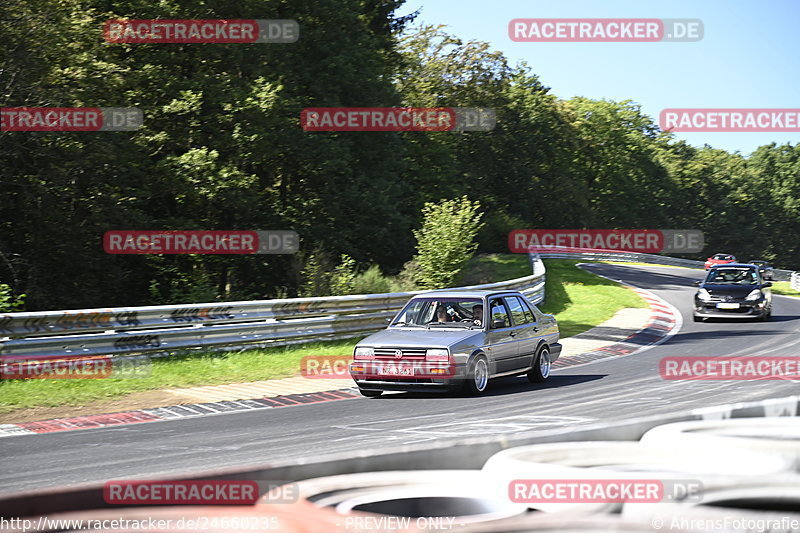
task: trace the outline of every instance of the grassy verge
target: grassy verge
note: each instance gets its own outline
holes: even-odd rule
[[[580,261],[564,260],[544,260],[547,269],[545,302],[540,307],[543,312],[554,314],[558,321],[562,337],[569,337],[587,330],[613,317],[616,312],[624,308],[643,308],[647,306],[644,300],[634,292],[614,282],[592,274],[575,266]]]
[[[80,380],[0,380],[0,414],[21,408],[72,405],[84,405],[92,401],[113,399],[136,392],[173,388],[266,380],[298,375],[301,358],[312,355],[350,355],[359,337],[351,340],[337,341],[242,351],[167,358],[154,360],[152,364],[152,373],[149,377],[136,379]],[[628,307],[644,307],[644,302],[634,293],[608,280],[595,276],[576,267],[576,261],[564,260],[547,260],[546,303],[541,307],[544,312],[556,314],[564,338],[586,330],[610,318],[620,309]],[[487,283],[526,276],[531,272],[527,256],[509,254],[499,255],[493,254],[473,258],[458,281],[459,285]]]
[[[619,309],[647,307],[645,301],[636,294],[616,283],[578,268],[576,264],[583,261],[573,260],[549,259],[544,261],[547,270],[545,302],[539,306],[543,312],[554,314],[558,320],[562,338],[574,336],[611,318]],[[522,254],[490,254],[474,257],[470,262],[458,282],[459,285],[484,283],[527,276],[531,273],[528,257]]]
[[[791,289],[790,282],[782,281],[774,281],[771,290],[774,294],[789,296],[800,297],[800,291],[798,291]]]
[[[617,261],[596,261],[600,263],[623,265],[630,265],[637,266],[635,265],[644,266],[654,266],[671,268],[692,269],[694,268],[684,266],[674,265],[663,265],[652,263],[639,262]]]
[[[174,388],[267,380],[294,376],[299,373],[301,359],[306,356],[351,354],[360,337],[355,339],[233,352],[209,353],[184,357],[172,357],[152,360],[152,372],[148,377],[131,379],[61,380],[1,380],[0,385],[0,414],[15,409],[30,407],[69,405],[82,405],[92,401],[110,399],[136,392]]]

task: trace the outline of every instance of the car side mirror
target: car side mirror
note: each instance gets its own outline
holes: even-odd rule
[[[769,287],[773,286],[772,282],[768,281],[767,281],[762,284],[763,287]]]
[[[700,286],[701,282],[699,281],[693,281],[693,286]]]
[[[505,320],[501,319],[497,319],[499,320],[494,320],[492,323],[492,328],[494,329],[498,329],[505,328],[506,324]]]

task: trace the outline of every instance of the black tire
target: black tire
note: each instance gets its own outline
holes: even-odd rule
[[[551,364],[549,348],[548,346],[544,346],[539,351],[534,360],[531,370],[528,371],[527,376],[532,383],[540,383],[545,381],[549,378],[551,369]]]
[[[370,398],[380,397],[382,395],[383,391],[377,390],[371,390],[359,389],[359,392],[364,396]]]
[[[474,359],[470,365],[463,388],[465,392],[471,395],[480,395],[488,388],[489,375],[488,362],[484,356],[479,356]]]

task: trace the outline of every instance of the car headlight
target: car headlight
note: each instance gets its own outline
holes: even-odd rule
[[[702,301],[708,301],[712,298],[710,294],[706,289],[702,288],[698,290],[697,297],[697,298]]]
[[[746,296],[745,300],[748,301],[754,301],[759,299],[762,297],[762,293],[760,289],[755,289],[752,291]]]
[[[449,353],[447,349],[428,349],[426,352],[426,360],[433,361],[447,361],[449,358]]]
[[[374,359],[374,349],[370,347],[355,347],[354,358],[356,359]]]

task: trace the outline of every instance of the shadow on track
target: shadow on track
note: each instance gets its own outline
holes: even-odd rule
[[[385,394],[379,399],[388,399],[392,398],[403,399],[426,399],[447,397],[456,398],[482,398],[502,396],[539,390],[561,388],[599,380],[605,378],[608,374],[584,374],[580,375],[551,375],[546,382],[534,384],[530,382],[524,376],[501,378],[491,381],[485,393],[479,396],[472,396],[466,393],[448,392],[404,392],[397,394]]]
[[[713,329],[715,330],[681,332],[673,336],[669,340],[669,344],[674,344],[699,341],[721,339],[729,339],[733,337],[766,336],[778,335],[786,333],[785,331],[773,329]],[[785,321],[792,320],[798,320],[798,317],[787,317]],[[780,321],[772,319],[776,322]]]

